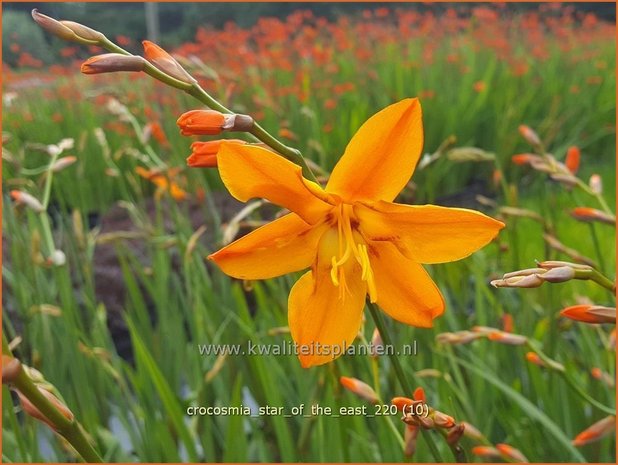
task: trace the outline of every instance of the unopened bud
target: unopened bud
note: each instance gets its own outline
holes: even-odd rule
[[[226,114],[213,110],[192,110],[183,114],[178,118],[177,123],[181,130],[181,135],[215,135],[220,133],[225,130],[242,131],[249,131],[253,126],[253,120],[249,115]]]
[[[572,174],[576,174],[579,168],[580,162],[580,152],[579,148],[575,146],[572,146],[567,149],[567,152],[565,160],[565,164],[567,168]]]
[[[57,160],[51,168],[52,172],[58,172],[64,169],[73,164],[78,160],[75,156],[67,156]]]
[[[375,391],[367,384],[355,378],[341,376],[340,378],[340,382],[344,387],[358,396],[363,399],[368,401],[373,404],[378,404],[379,399]]]
[[[616,323],[616,308],[591,305],[575,305],[563,309],[560,313],[563,316],[571,319],[577,321],[591,324]]]
[[[528,459],[517,449],[507,444],[496,444],[496,448],[501,454],[503,456],[510,460],[522,463],[529,463]]]
[[[451,344],[456,345],[461,344],[465,344],[475,340],[482,336],[481,334],[469,331],[460,331],[456,332],[451,332],[441,333],[436,336],[436,341],[443,344]]]
[[[15,380],[20,373],[22,369],[21,364],[19,360],[11,356],[3,354],[2,357],[2,384],[9,384],[15,381]]]
[[[37,24],[50,33],[64,40],[76,42],[86,45],[94,45],[98,44],[105,39],[105,36],[101,33],[78,23],[70,21],[60,21],[39,13],[37,9],[33,9],[31,14]]]
[[[170,54],[156,44],[145,39],[142,43],[144,48],[144,52],[145,58],[157,68],[172,77],[182,82],[193,85],[197,82]]]
[[[528,143],[534,146],[540,146],[541,142],[539,136],[533,129],[526,125],[521,124],[518,128],[521,135]]]
[[[613,433],[615,429],[615,423],[616,419],[615,416],[609,416],[595,423],[585,430],[578,434],[572,442],[573,446],[579,447],[599,440]]]
[[[480,162],[491,161],[495,160],[495,154],[483,150],[479,148],[473,147],[462,147],[451,149],[447,154],[447,158],[452,161],[459,162]]]
[[[466,426],[463,422],[454,426],[448,433],[446,437],[446,440],[449,445],[454,445],[458,443],[461,438],[465,432]]]
[[[552,283],[559,283],[568,281],[575,278],[576,274],[574,269],[571,267],[566,266],[554,268],[539,275],[542,280]]]
[[[408,457],[412,457],[416,450],[417,440],[419,430],[418,426],[414,425],[406,425],[404,436],[404,454]]]
[[[505,332],[501,331],[498,331],[487,334],[487,338],[492,341],[510,345],[522,345],[527,342],[527,338],[524,336]]]
[[[489,458],[501,458],[501,453],[496,448],[488,446],[476,446],[471,449],[472,453],[473,454],[480,457]]]
[[[590,177],[589,182],[589,186],[593,193],[597,194],[598,195],[602,194],[603,189],[602,180],[599,174],[594,174]]]
[[[574,176],[570,174],[562,173],[551,173],[550,178],[565,185],[569,187],[573,187],[578,184],[578,179]]]
[[[39,200],[33,196],[23,191],[12,190],[10,193],[11,198],[19,205],[23,205],[29,208],[38,213],[42,213],[45,209]]]
[[[22,408],[27,414],[47,424],[51,429],[58,430],[57,426],[53,424],[51,420],[46,417],[29,399],[18,390],[17,393],[19,397]],[[47,390],[39,386],[37,386],[40,393],[69,421],[73,421],[74,417],[73,413],[53,394]]]
[[[471,439],[475,441],[481,442],[485,440],[485,437],[476,427],[469,423],[464,421],[464,422],[460,423],[464,426],[464,433],[463,431],[464,436]]]
[[[489,283],[493,286],[497,288],[501,287],[518,288],[534,288],[538,287],[542,285],[544,281],[536,274],[524,276],[517,276],[505,279],[493,280]]]
[[[435,411],[433,415],[433,420],[435,425],[442,428],[452,428],[455,424],[455,420],[450,416],[439,411]]]
[[[371,344],[371,350],[370,355],[376,358],[383,349],[383,341],[380,333],[378,329],[379,328],[375,328],[372,335]]]
[[[616,226],[616,218],[615,216],[596,209],[585,207],[578,207],[573,209],[570,213],[572,217],[579,221],[590,222],[599,222]]]
[[[204,142],[198,141],[191,144],[192,153],[187,159],[187,165],[194,168],[213,167],[217,167],[217,155],[222,143],[229,144],[243,145],[247,143],[246,141],[235,139],[226,139],[222,140],[208,141]]]
[[[81,72],[84,74],[97,74],[115,72],[139,72],[144,70],[145,60],[141,56],[125,55],[117,53],[109,53],[91,57],[81,65]]]

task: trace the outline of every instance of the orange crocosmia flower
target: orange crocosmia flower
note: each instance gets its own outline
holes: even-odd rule
[[[228,139],[226,140],[218,140],[202,142],[194,142],[191,146],[192,153],[187,159],[187,165],[191,167],[217,167],[217,154],[221,146],[221,143],[225,141],[227,143],[244,145],[248,142],[237,139]]]
[[[366,295],[392,318],[412,326],[431,327],[435,318],[443,313],[445,304],[442,295],[422,264],[451,262],[468,256],[491,241],[504,224],[477,211],[428,205],[404,205],[391,202],[408,182],[420,157],[423,143],[422,111],[418,99],[407,99],[381,110],[365,122],[353,137],[333,171],[325,188],[304,178],[300,167],[273,152],[256,146],[222,143],[218,155],[218,165],[221,178],[232,195],[243,202],[253,198],[264,198],[292,212],[262,227],[209,256],[226,274],[242,279],[266,279],[312,267],[293,286],[288,301],[290,330],[293,339],[300,347],[300,363],[305,367],[327,363],[353,342],[360,328]],[[327,346],[329,350],[321,353],[314,349]]]
[[[598,421],[585,430],[578,434],[572,442],[573,446],[579,447],[599,440],[612,434],[615,429],[616,417],[611,415]]]
[[[150,181],[162,191],[168,191],[172,197],[177,201],[181,201],[187,198],[188,194],[175,182],[171,180],[177,173],[179,169],[170,169],[167,174],[157,170],[148,170],[139,166],[135,168],[135,172],[141,177]]]

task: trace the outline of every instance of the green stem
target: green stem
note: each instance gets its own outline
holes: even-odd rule
[[[46,175],[42,203],[43,209],[39,214],[45,243],[48,249],[48,254],[51,255],[56,249],[51,230],[51,225],[49,221],[49,217],[47,211],[51,195],[51,190],[53,178],[53,171],[52,169],[56,162],[61,152],[54,153],[46,170],[45,177]]]
[[[605,262],[601,250],[600,245],[596,231],[595,225],[593,223],[589,223],[590,228],[594,246],[597,256],[600,267],[603,272],[606,270],[605,266]]]
[[[593,269],[591,274],[590,279],[608,290],[614,294],[615,294],[616,288],[615,282],[614,282],[602,274],[597,270]]]
[[[66,439],[85,462],[92,463],[101,463],[104,462],[89,442],[83,430],[80,425],[75,419],[71,420],[67,418],[42,394],[23,368],[22,367],[12,385],[33,404],[55,427],[57,432]],[[2,354],[12,356],[6,336],[3,330],[2,341]]]
[[[367,305],[378,330],[386,347],[394,347],[389,334],[383,322],[376,306],[372,302],[367,302]],[[405,375],[399,360],[392,350],[390,351],[386,351],[392,364],[399,382],[402,388],[408,396],[413,392],[412,387]],[[428,432],[422,430],[422,437],[426,442],[435,461],[438,462],[443,462],[439,452],[432,438]]]
[[[610,415],[616,416],[616,410],[605,405],[593,398],[579,386],[575,382],[567,373],[563,366],[559,364],[550,358],[540,349],[536,343],[530,340],[527,340],[526,344],[529,349],[537,354],[541,360],[545,363],[548,368],[558,373],[577,394],[581,396],[584,400],[600,410]]]

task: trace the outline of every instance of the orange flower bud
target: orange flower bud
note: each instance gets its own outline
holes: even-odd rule
[[[528,459],[517,449],[507,444],[496,444],[496,448],[500,453],[503,456],[514,461],[522,463],[529,463]]]
[[[130,56],[117,53],[109,53],[91,57],[81,65],[81,72],[84,74],[97,74],[115,72],[138,72],[143,71],[144,67],[145,61],[142,57],[130,55]]]
[[[616,310],[615,308],[590,305],[575,305],[563,309],[560,313],[563,316],[573,320],[592,324],[611,323],[616,324]]]
[[[613,377],[608,373],[603,371],[599,368],[595,367],[591,369],[591,373],[592,377],[602,382],[609,387],[613,387],[615,386],[615,382]]]
[[[246,141],[235,139],[225,139],[223,140],[219,140],[203,142],[194,142],[191,146],[192,154],[187,159],[187,165],[191,167],[217,167],[217,154],[223,142],[231,144],[236,144],[243,145],[247,143]]]
[[[609,416],[595,423],[585,430],[578,434],[572,442],[573,446],[579,447],[599,440],[611,434],[615,428],[615,416]]]
[[[521,124],[518,128],[521,135],[528,143],[534,146],[540,146],[541,142],[539,136],[533,129],[526,125]]]
[[[11,356],[2,354],[2,383],[7,384],[12,383],[17,377],[21,371],[21,364],[19,360]]]
[[[455,426],[447,433],[446,440],[449,445],[453,445],[458,443],[461,438],[464,434],[466,426],[463,422]]]
[[[193,84],[197,82],[169,53],[154,43],[147,40],[142,41],[145,58],[157,68],[163,72],[176,79],[187,84]]]
[[[543,367],[546,365],[545,364],[535,352],[527,352],[525,356],[526,360],[529,362],[539,366]]]
[[[397,407],[398,411],[402,411],[406,410],[409,411],[411,407],[417,404],[419,402],[405,397],[396,397],[391,400],[391,404],[395,405]]]
[[[536,155],[528,153],[524,153],[520,154],[512,155],[511,160],[514,164],[521,165],[528,164],[535,160],[539,161],[543,160],[537,155]]]
[[[491,458],[500,458],[501,456],[500,451],[493,447],[485,446],[476,446],[471,449],[473,454],[480,457]]]
[[[572,217],[579,221],[590,222],[596,221],[615,226],[616,222],[616,217],[599,210],[593,208],[585,207],[575,207],[570,213]]]
[[[347,377],[343,376],[339,378],[342,385],[344,387],[355,394],[361,398],[370,402],[374,404],[378,403],[379,399],[375,391],[367,384],[355,378]]]
[[[414,390],[413,397],[415,401],[427,402],[426,401],[426,397],[424,389],[422,387],[418,387]]]
[[[29,208],[38,213],[42,213],[45,209],[39,200],[33,196],[23,191],[14,190],[10,192],[11,198],[19,205],[23,205]]]
[[[509,333],[513,332],[514,326],[514,322],[513,317],[510,313],[505,313],[506,314],[503,314],[501,320],[502,318],[503,331]]]
[[[18,390],[17,392],[22,408],[24,412],[48,425],[52,429],[57,430],[57,427],[36,407],[32,404],[30,400],[26,397]],[[37,386],[40,393],[69,421],[73,421],[74,417],[73,413],[69,410],[67,406],[62,403],[55,395],[39,386]]]
[[[407,424],[404,433],[404,453],[407,457],[411,457],[416,451],[417,439],[419,431],[419,427],[415,425]]]
[[[525,336],[503,332],[504,331],[495,331],[497,332],[492,332],[487,335],[487,338],[492,341],[510,345],[522,345],[526,343],[527,339]]]
[[[247,115],[225,114],[212,110],[192,110],[183,114],[178,118],[177,123],[181,130],[181,135],[215,135],[219,134],[224,130],[230,130],[245,131],[250,130],[253,125],[253,119]]]
[[[579,168],[580,162],[580,152],[579,148],[575,146],[572,146],[568,148],[565,161],[565,165],[572,174],[576,174]]]

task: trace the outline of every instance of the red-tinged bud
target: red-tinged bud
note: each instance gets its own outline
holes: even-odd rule
[[[505,313],[506,314],[503,314],[501,320],[502,318],[503,331],[509,333],[513,332],[514,326],[514,322],[513,317],[510,313]]]
[[[537,147],[541,145],[540,139],[537,133],[533,129],[526,125],[521,124],[518,128],[520,135],[531,145]]]
[[[469,423],[465,421],[461,423],[464,427],[464,433],[463,431],[464,436],[475,441],[481,442],[486,440],[485,436],[479,431],[476,427]]]
[[[418,426],[407,424],[404,433],[404,454],[408,457],[412,457],[416,450],[417,440],[418,435],[420,430]]]
[[[563,316],[573,320],[591,324],[616,323],[616,310],[615,308],[590,305],[575,305],[564,309],[559,313]]]
[[[488,446],[474,446],[471,450],[474,455],[485,458],[501,458],[501,453],[496,448]]]
[[[21,364],[19,360],[11,356],[3,354],[2,357],[2,384],[9,384],[13,382],[21,372],[22,368]]]
[[[594,174],[590,177],[589,182],[589,186],[590,188],[593,192],[594,193],[598,195],[602,194],[603,189],[602,180],[599,174]]]
[[[147,40],[142,41],[145,58],[157,68],[168,75],[180,81],[191,85],[197,82],[169,53],[154,43]]]
[[[543,159],[539,156],[534,154],[528,153],[524,153],[520,154],[516,154],[511,157],[511,160],[514,164],[519,165],[523,165],[532,163],[534,161],[540,162]]]
[[[378,404],[379,399],[375,391],[367,384],[355,378],[341,376],[340,381],[341,385],[358,396],[363,399],[368,401],[373,404]]]
[[[81,65],[81,72],[88,75],[115,72],[139,72],[144,70],[145,61],[142,57],[130,55],[125,55],[117,53],[109,53],[91,57]]]
[[[458,443],[461,438],[464,434],[466,425],[462,422],[455,426],[447,433],[446,440],[449,445],[454,445]]]
[[[570,213],[572,217],[579,221],[590,222],[600,222],[611,225],[616,226],[616,217],[599,210],[593,208],[585,207],[575,207]]]
[[[602,371],[599,367],[595,367],[591,369],[591,375],[596,379],[602,382],[609,387],[613,388],[615,386],[615,382],[614,377],[612,377],[609,373]]]
[[[502,456],[513,461],[524,463],[529,463],[528,459],[517,449],[507,444],[496,444],[496,449],[500,452]]]
[[[216,135],[225,130],[243,131],[247,131],[251,129],[253,125],[253,120],[249,115],[226,114],[212,110],[191,110],[181,115],[177,121],[179,127],[182,135],[190,136],[191,135]]]
[[[18,390],[17,391],[21,406],[25,413],[47,424],[51,429],[58,430],[57,426],[52,423],[38,408],[33,405],[29,399]],[[73,413],[69,410],[67,406],[62,403],[55,395],[39,386],[37,386],[40,393],[69,421],[73,421],[74,417]]]
[[[579,148],[575,146],[572,146],[568,148],[565,160],[565,164],[567,168],[572,174],[576,174],[579,168],[580,164],[580,152]]]
[[[615,416],[609,416],[595,423],[585,430],[578,434],[572,442],[573,446],[579,447],[599,440],[612,434],[615,429]]]
[[[192,154],[187,159],[187,165],[191,167],[217,167],[217,155],[222,143],[242,145],[246,144],[248,142],[237,139],[226,139],[224,140],[219,140],[203,142],[194,142],[191,146]]]
[[[450,416],[439,411],[434,411],[433,416],[433,420],[435,425],[442,428],[452,428],[455,424],[455,420]]]
[[[23,191],[14,190],[10,192],[11,198],[19,205],[23,205],[29,208],[38,213],[42,213],[45,209],[39,200],[33,196]]]
[[[492,341],[510,345],[522,345],[526,343],[527,339],[525,336],[499,331],[488,333],[487,338]]]
[[[77,157],[73,156],[67,156],[57,160],[51,168],[52,172],[58,172],[64,169],[73,164],[77,161]]]

